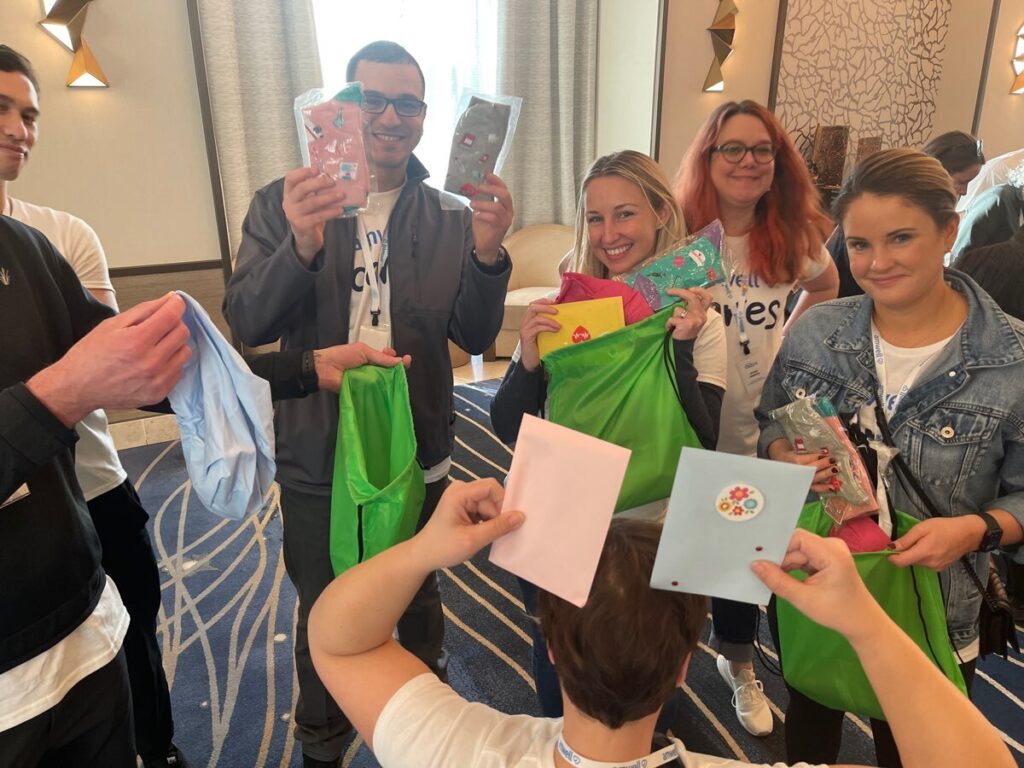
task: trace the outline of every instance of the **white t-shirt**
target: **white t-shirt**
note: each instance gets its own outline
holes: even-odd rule
[[[710,290],[724,317],[728,370],[726,391],[723,400],[718,450],[739,455],[755,456],[759,430],[753,412],[759,401],[764,380],[782,343],[786,300],[797,283],[814,279],[827,269],[830,263],[829,253],[823,247],[817,258],[810,261],[800,279],[769,285],[757,275],[751,275],[748,264],[749,235],[726,238],[732,269],[728,279],[728,288],[721,283]],[[740,323],[736,315],[742,317],[742,325],[749,340],[748,346],[750,354],[745,354],[740,342]],[[758,374],[759,378],[753,378],[744,374],[744,367]]]
[[[47,651],[30,659],[0,675],[0,733],[27,721],[52,708],[78,683],[113,660],[119,651],[129,624],[129,615],[112,580],[108,575],[105,586],[95,610],[71,633]]]
[[[49,239],[69,263],[85,288],[96,290],[113,290],[102,245],[93,229],[85,222],[71,214],[9,198],[11,217],[40,231]],[[87,502],[117,487],[126,479],[127,475],[120,462],[112,439],[109,433],[107,419],[104,410],[95,410],[75,426],[80,439],[75,448],[77,478]]]
[[[383,768],[553,768],[555,744],[562,728],[562,720],[501,713],[483,704],[468,702],[430,673],[409,680],[386,704],[377,722],[373,736],[374,754]],[[674,740],[685,768],[739,768],[753,764],[688,751],[680,741]],[[811,768],[805,762],[793,768]],[[784,768],[780,762],[774,768]]]
[[[387,343],[378,346],[390,346],[390,289],[387,266],[388,255],[384,245],[386,238],[388,221],[402,187],[393,190],[369,194],[366,211],[358,215],[353,271],[352,295],[350,300],[349,343],[362,341],[376,347],[372,339],[360,338],[360,332],[363,325],[370,325],[372,321],[372,294],[367,278],[367,263],[373,271],[379,290],[379,327],[388,328]]]

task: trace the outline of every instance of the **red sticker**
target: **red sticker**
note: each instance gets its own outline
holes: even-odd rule
[[[586,341],[591,339],[591,333],[583,326],[579,326],[573,331],[571,339],[574,344]]]

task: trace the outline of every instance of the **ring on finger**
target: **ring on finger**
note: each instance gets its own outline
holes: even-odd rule
[[[688,311],[685,307],[681,307],[676,310],[677,317],[681,319],[686,318]]]

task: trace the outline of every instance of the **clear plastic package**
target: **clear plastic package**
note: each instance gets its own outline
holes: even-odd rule
[[[371,186],[370,172],[366,157],[363,134],[362,85],[357,82],[347,84],[335,93],[322,88],[311,89],[295,99],[294,111],[300,138],[300,147],[304,164],[335,180],[335,184],[344,189],[346,196],[343,217],[353,216],[365,209]]]
[[[876,511],[878,507],[869,476],[859,454],[850,441],[843,425],[832,403],[826,398],[806,397],[772,411],[771,418],[779,423],[796,451],[802,453],[817,454],[824,450],[835,460],[838,472],[831,480],[832,490],[823,496],[825,511],[839,524],[861,515]]]
[[[475,197],[486,173],[499,174],[509,151],[522,105],[522,98],[513,96],[491,96],[464,89],[457,110],[458,118],[454,132],[444,190],[471,198]]]
[[[668,252],[655,255],[644,261],[638,270],[629,275],[612,278],[625,282],[643,295],[653,310],[657,311],[680,300],[678,296],[667,294],[669,288],[707,288],[722,282],[727,278],[722,256],[725,240],[724,231],[720,221],[716,219],[698,232],[673,245]]]

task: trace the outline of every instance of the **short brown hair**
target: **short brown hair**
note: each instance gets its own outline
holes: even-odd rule
[[[580,711],[613,729],[656,712],[672,695],[683,663],[696,647],[706,621],[708,606],[705,597],[650,588],[650,579],[662,529],[660,524],[650,521],[614,518],[610,527],[587,604],[582,609],[541,590],[538,597],[538,613],[543,633],[552,652],[563,690]]]
[[[950,174],[957,173],[975,165],[983,165],[985,161],[981,142],[972,135],[961,131],[951,131],[935,137],[921,149],[924,153],[937,159]]]
[[[955,208],[958,197],[955,191],[951,177],[937,159],[915,150],[904,148],[878,151],[861,161],[847,178],[833,203],[833,215],[840,223],[851,204],[863,194],[869,194],[881,197],[898,197],[926,212],[940,229],[945,226],[957,215]]]

